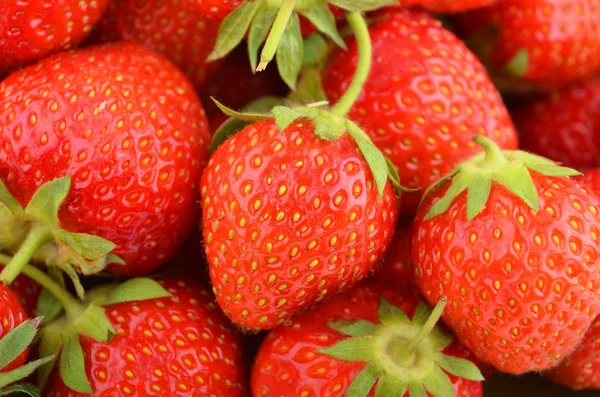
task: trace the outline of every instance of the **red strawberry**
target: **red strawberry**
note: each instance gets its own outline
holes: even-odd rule
[[[316,135],[315,121],[300,118],[280,130],[273,119],[251,124],[221,145],[212,156],[202,178],[203,230],[211,277],[218,302],[228,316],[238,325],[252,329],[268,329],[282,323],[299,310],[356,283],[368,275],[381,258],[392,237],[397,214],[397,203],[392,187],[384,181],[380,186],[355,143],[341,125],[339,139],[323,139]],[[330,120],[335,126],[336,116],[324,114],[318,120]],[[327,132],[339,131],[329,125]]]
[[[420,193],[402,195],[402,215],[409,217],[414,214],[423,191],[461,161],[476,153],[479,149],[470,139],[474,132],[493,138],[505,149],[516,149],[517,140],[511,121],[499,95],[487,76],[483,67],[470,51],[453,35],[442,27],[441,23],[424,13],[405,10],[391,10],[369,28],[373,45],[373,57],[375,61],[361,95],[348,116],[363,127],[373,141],[397,167],[404,187],[420,189]],[[352,39],[348,44],[349,50],[335,53],[323,76],[324,87],[328,97],[333,102],[338,101],[350,83],[357,63],[357,44]]]
[[[10,285],[8,288],[14,292],[18,299],[23,310],[29,317],[33,317],[35,315],[38,301],[42,291],[42,287],[36,282],[24,275],[19,275]],[[5,266],[0,265],[0,270]]]
[[[29,319],[19,302],[19,298],[13,291],[0,282],[0,340],[19,325]],[[0,368],[0,373],[13,370],[24,364],[27,357],[27,350],[26,350],[5,367]]]
[[[205,18],[209,18],[218,23],[222,22],[229,14],[241,4],[245,0],[197,0],[196,3],[199,10]]]
[[[63,193],[69,192],[69,178],[57,179],[72,174],[72,187],[54,222],[61,224],[49,236],[38,227],[42,239],[29,247],[51,240],[55,243],[45,247],[45,258],[54,258],[57,254],[85,254],[84,250],[105,260],[94,244],[81,246],[68,253],[62,248],[78,243],[82,236],[63,231],[94,234],[117,244],[115,252],[126,262],[126,266],[112,265],[109,270],[121,274],[146,274],[162,264],[183,240],[196,221],[197,186],[207,154],[207,147],[210,137],[202,107],[192,87],[180,72],[167,60],[135,44],[119,43],[80,50],[51,57],[11,75],[0,84],[0,178],[22,206],[30,202],[37,188],[52,180],[54,190],[60,184]],[[19,210],[16,230],[39,225]],[[58,209],[58,203],[39,207],[37,213],[42,210]],[[40,193],[37,204],[49,198]]]
[[[481,50],[481,55],[495,67],[507,74],[525,81],[545,86],[558,87],[574,81],[591,77],[600,67],[600,0],[502,0],[489,7],[476,10],[465,14],[456,20],[457,27],[465,32]]]
[[[214,46],[219,24],[206,19],[205,14],[202,9],[205,1],[191,0],[168,1],[158,0],[115,0],[110,3],[105,14],[97,26],[97,38],[101,41],[119,41],[124,40],[138,42],[168,58],[179,66],[197,88],[201,88],[209,76],[219,67],[219,63],[207,63],[207,58]]]
[[[106,307],[107,316],[115,326],[116,336],[110,342],[97,342],[88,337],[80,337],[88,377],[94,396],[124,396],[128,395],[145,396],[157,395],[172,396],[246,396],[246,373],[241,347],[241,339],[213,302],[213,296],[194,282],[177,279],[159,281],[162,286],[173,295],[169,298],[115,304]],[[44,395],[48,397],[71,397],[88,395],[73,391],[66,386],[56,369],[51,376]]]
[[[594,193],[600,197],[600,169],[594,169],[586,172],[581,176],[576,178],[577,181],[583,185],[588,188]]]
[[[417,284],[431,304],[447,296],[448,305],[443,318],[461,342],[481,359],[490,363],[502,371],[515,374],[546,369],[556,365],[573,350],[600,311],[600,275],[597,270],[597,260],[600,256],[599,236],[600,200],[566,177],[578,174],[574,170],[560,167],[549,160],[520,151],[501,152],[495,144],[481,135],[475,139],[486,151],[459,165],[427,198],[418,213],[414,226],[413,255]]]
[[[523,149],[549,158],[570,167],[583,170],[600,166],[600,81],[591,80],[566,90],[542,97],[527,105],[520,106],[514,114],[515,124],[519,132]]]
[[[3,1],[0,10],[0,72],[26,64],[58,51],[72,48],[84,39],[99,19],[110,0],[63,0],[59,2],[46,0],[26,0],[24,1]]]
[[[498,0],[461,0],[457,1],[447,0],[410,0],[406,1],[401,1],[400,7],[419,7],[431,12],[440,13],[455,13],[469,10],[476,9],[494,4]]]
[[[482,386],[480,382],[447,374],[451,373],[481,380],[481,375],[471,360],[475,359],[469,352],[438,327],[433,328],[434,324],[424,325],[431,310],[423,303],[419,303],[420,297],[415,288],[401,287],[391,283],[384,284],[368,282],[356,287],[269,332],[260,349],[252,370],[251,385],[254,396],[345,396],[372,396],[375,388],[377,396],[426,396],[425,388],[433,395],[452,395],[468,397],[482,397]],[[412,353],[404,351],[423,328],[431,331]],[[455,371],[457,365],[441,365],[442,361],[454,364],[461,363],[468,371]],[[372,373],[365,369],[368,361]],[[363,384],[359,387],[359,373]]]
[[[376,273],[374,278],[381,281],[392,280],[396,283],[402,285],[414,282],[414,272],[412,264],[412,223],[404,223],[398,227],[382,263]]]

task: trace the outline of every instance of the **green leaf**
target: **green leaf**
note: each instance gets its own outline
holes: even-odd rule
[[[345,49],[347,48],[345,43],[337,29],[336,20],[329,7],[325,2],[321,2],[319,1],[305,8],[298,9],[298,12],[305,17],[320,31],[332,39],[340,48]]]
[[[212,52],[207,59],[213,61],[222,58],[228,54],[241,43],[261,3],[260,1],[248,1],[246,0],[234,10],[225,18],[220,26],[215,46]]]
[[[373,354],[375,349],[374,343],[375,339],[370,336],[363,336],[359,337],[347,338],[329,347],[318,350],[318,352],[338,359],[344,361],[369,361],[373,358]]]
[[[38,298],[38,302],[36,308],[36,317],[43,317],[41,324],[44,325],[49,323],[55,319],[63,310],[62,306],[58,300],[48,290],[44,289]],[[55,268],[49,268],[48,273],[56,282],[64,288],[65,284],[64,278],[62,272]]]
[[[235,118],[230,118],[222,124],[213,135],[210,145],[209,150],[211,154],[215,152],[218,147],[230,137],[236,134],[247,126],[251,124],[251,122],[246,121]]]
[[[525,160],[526,167],[544,175],[565,177],[581,175],[581,172],[567,167],[562,167],[557,164],[547,160],[541,161],[536,158],[528,160]]]
[[[147,300],[170,297],[171,293],[164,289],[157,281],[147,278],[135,278],[127,281],[116,287],[110,291],[102,302],[102,306],[106,306],[121,303]]]
[[[516,53],[514,57],[503,67],[511,75],[517,77],[522,77],[528,69],[529,63],[529,57],[528,52],[525,48]]]
[[[260,48],[265,41],[277,15],[278,9],[269,5],[266,1],[260,5],[252,22],[248,36],[248,51],[253,72],[257,69],[259,53]]]
[[[388,169],[388,178],[390,182],[395,189],[398,196],[400,197],[402,193],[402,191],[403,191],[407,190],[401,185],[401,182],[399,174],[395,165],[388,159],[390,158],[385,157],[386,162]]]
[[[323,88],[321,77],[321,71],[314,67],[303,68],[295,91],[291,91],[287,97],[290,100],[296,102],[301,102],[305,103],[326,101],[327,98]]]
[[[56,228],[58,225],[58,210],[69,192],[71,184],[71,175],[62,178],[56,179],[41,186],[34,194],[27,206],[25,210],[27,214],[31,215],[51,228]]]
[[[443,197],[436,202],[430,209],[424,218],[424,220],[428,220],[443,213],[447,211],[450,206],[455,198],[467,189],[468,185],[468,179],[460,172],[455,174],[450,187],[446,192]]]
[[[364,320],[343,320],[339,320],[331,321],[327,323],[328,327],[341,333],[345,335],[354,337],[359,336],[363,336],[372,335],[375,330],[376,325],[368,321]]]
[[[384,373],[379,380],[376,389],[374,397],[404,396],[407,387],[407,383],[392,374],[386,374]]]
[[[329,3],[345,10],[350,11],[362,12],[363,11],[372,11],[389,6],[396,5],[400,4],[399,0],[328,0]]]
[[[271,114],[264,114],[250,113],[238,112],[231,109],[227,107],[211,96],[212,100],[221,111],[228,116],[236,118],[242,120],[254,122],[259,121],[263,121],[271,118]]]
[[[85,295],[85,289],[84,289],[78,274],[70,263],[63,263],[60,268],[65,272],[72,282],[75,289],[77,295],[79,299],[84,299]]]
[[[467,198],[467,218],[469,222],[482,211],[488,200],[491,189],[491,180],[489,175],[481,174],[474,177],[468,189]]]
[[[96,260],[103,258],[116,248],[116,245],[107,240],[97,236],[88,234],[68,232],[62,229],[60,229],[55,232],[55,236],[61,241],[71,247],[75,251],[84,257],[89,260]]]
[[[508,189],[526,203],[529,207],[535,211],[539,210],[539,200],[538,195],[530,174],[524,164],[520,164],[508,169],[501,170],[493,174],[493,179],[504,185]]]
[[[393,305],[388,301],[382,297],[380,300],[380,304],[378,308],[378,318],[382,324],[396,324],[399,322],[406,324],[410,324],[410,320],[403,310]]]
[[[304,68],[310,68],[314,67],[319,74],[321,69],[327,63],[329,52],[329,45],[326,39],[320,33],[313,33],[304,40],[304,55],[303,64]]]
[[[304,55],[303,41],[301,33],[298,14],[293,13],[283,34],[276,53],[277,64],[280,76],[289,87],[293,90],[295,89],[299,74],[302,68],[302,64]]]
[[[413,383],[409,384],[409,396],[412,397],[427,397],[427,393],[425,389],[421,383]]]
[[[89,304],[83,313],[75,320],[72,323],[73,328],[83,335],[87,336],[99,342],[106,342],[112,339],[116,332],[105,311],[103,308],[95,304]]]
[[[375,180],[379,195],[382,196],[387,182],[388,167],[385,157],[378,148],[374,145],[370,139],[356,124],[349,120],[346,120],[347,131],[352,137],[354,139],[368,164]]]
[[[65,316],[60,319],[50,323],[42,328],[40,332],[39,345],[39,354],[41,358],[53,357],[54,359],[48,362],[37,370],[36,375],[36,384],[43,390],[52,371],[62,342],[62,334],[67,324],[67,320]]]
[[[248,112],[260,112],[269,113],[275,107],[281,105],[285,102],[284,98],[273,96],[266,96],[255,100],[243,108],[243,111]]]
[[[428,392],[436,397],[455,397],[454,389],[448,375],[443,372],[439,367],[433,366],[430,374],[423,379],[423,382]]]
[[[14,396],[20,394],[26,394],[32,397],[40,397],[38,389],[34,386],[30,384],[17,384],[0,390],[0,396]]]
[[[106,263],[109,264],[126,265],[126,263],[123,259],[118,256],[114,254],[111,253],[107,255],[106,259]]]
[[[0,179],[0,203],[4,204],[9,211],[14,215],[18,215],[23,213],[23,209],[16,199],[11,195],[4,183]]]
[[[466,379],[476,381],[483,381],[484,379],[479,368],[472,362],[466,359],[463,359],[441,354],[440,354],[435,358],[435,362],[443,369],[447,372],[455,376]]]
[[[35,318],[24,322],[7,333],[0,341],[0,369],[4,368],[22,354],[32,342],[36,334],[41,318]]]
[[[432,311],[430,307],[424,302],[420,301],[417,306],[413,315],[412,319],[412,323],[420,327],[424,326],[427,321],[431,315]]]
[[[315,126],[315,135],[322,139],[327,140],[335,140],[340,138],[346,130],[344,119],[334,115],[330,112],[324,111],[325,112],[320,112],[314,120]]]
[[[272,109],[272,113],[279,130],[282,132],[294,121],[301,117],[300,113],[293,109],[283,106],[277,106]]]
[[[76,332],[70,331],[63,334],[63,345],[60,357],[60,375],[66,386],[77,392],[85,394],[92,394],[93,392],[91,385],[87,377],[83,352],[79,337]]]
[[[48,357],[46,358],[37,360],[26,364],[16,369],[9,372],[0,373],[0,388],[3,388],[8,385],[26,378],[32,374],[36,369],[45,364],[51,361],[54,357]]]
[[[366,397],[369,393],[382,373],[382,370],[377,368],[373,364],[368,364],[354,379],[346,391],[345,397]]]

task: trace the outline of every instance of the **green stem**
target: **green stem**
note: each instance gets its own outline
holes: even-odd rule
[[[447,300],[444,296],[438,303],[425,323],[421,329],[418,333],[409,344],[404,347],[403,353],[407,355],[414,353],[416,349],[425,339],[431,332],[434,328],[438,322],[447,304]]]
[[[352,12],[347,15],[347,19],[355,35],[358,49],[358,64],[352,82],[340,100],[332,110],[333,114],[342,117],[348,113],[358,98],[369,75],[372,62],[372,44],[367,24],[362,15],[358,12]]]
[[[45,226],[35,223],[27,235],[25,240],[17,252],[8,263],[0,274],[0,282],[7,285],[13,282],[26,264],[30,261],[40,248],[52,239],[52,235]]]
[[[283,3],[277,15],[263,49],[261,53],[261,57],[260,62],[257,68],[257,71],[262,71],[266,69],[268,63],[272,61],[274,57],[284,32],[287,27],[288,23],[295,8],[296,0],[283,0]]]
[[[501,165],[507,163],[508,161],[506,157],[494,141],[484,136],[480,135],[476,135],[472,137],[476,143],[484,149],[485,153],[485,157],[482,164],[485,167],[496,168]]]

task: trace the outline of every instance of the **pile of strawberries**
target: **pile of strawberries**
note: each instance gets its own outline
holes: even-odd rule
[[[487,381],[501,373],[515,375],[536,372],[547,381],[575,390],[600,388],[600,0],[34,0],[0,1],[0,395],[60,397],[91,396],[480,397],[494,392]]]

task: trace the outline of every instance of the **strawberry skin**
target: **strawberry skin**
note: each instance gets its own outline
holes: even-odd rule
[[[246,373],[240,337],[213,302],[212,294],[193,282],[181,279],[165,279],[159,283],[172,294],[172,298],[116,304],[106,308],[107,315],[115,326],[116,335],[111,341],[104,343],[97,342],[87,337],[80,336],[84,353],[86,371],[95,396],[124,396],[128,395],[145,396],[157,395],[164,396],[246,396]],[[48,397],[74,397],[87,395],[75,392],[65,386],[56,370],[50,379],[44,395]]]
[[[546,157],[570,167],[580,170],[595,168],[600,165],[600,109],[600,81],[590,80],[565,90],[541,97],[519,108],[514,114],[513,118],[520,135],[520,139],[523,149]]]
[[[202,10],[204,2],[195,0],[166,1],[160,0],[116,0],[111,2],[95,30],[96,39],[102,42],[111,41],[130,41],[137,42],[173,61],[185,73],[196,88],[201,88],[208,78],[219,66],[218,62],[208,63],[206,59],[212,50],[216,40],[219,24],[207,19]]]
[[[476,9],[494,4],[497,0],[462,0],[458,1],[446,0],[410,0],[401,3],[401,7],[417,7],[422,8],[430,12],[441,13],[454,13],[461,12],[473,9]]]
[[[10,289],[6,286],[0,283],[0,340],[7,334],[29,318],[19,303],[19,297]],[[5,367],[0,370],[0,372],[8,372],[17,368],[24,364],[27,356],[27,350]]]
[[[583,185],[594,193],[600,197],[600,169],[594,169],[586,172],[581,176],[575,178],[579,183]]]
[[[360,97],[349,113],[349,117],[363,127],[377,146],[397,167],[404,187],[420,189],[419,193],[403,194],[401,215],[408,217],[414,215],[423,191],[431,184],[448,172],[458,163],[480,150],[470,139],[475,132],[492,138],[504,149],[515,149],[517,145],[516,133],[500,97],[479,61],[456,37],[442,27],[441,23],[424,13],[405,10],[390,10],[376,23],[370,27],[374,61],[371,72]],[[335,102],[342,96],[352,79],[358,58],[356,42],[352,38],[348,43],[348,51],[336,51],[323,76],[324,88],[329,99]]]
[[[344,396],[348,387],[365,366],[365,362],[349,362],[336,359],[319,352],[320,349],[329,347],[344,339],[344,335],[328,327],[328,321],[343,319],[360,319],[378,323],[378,307],[383,297],[411,317],[420,299],[418,291],[411,287],[402,287],[389,283],[385,284],[369,282],[365,282],[353,288],[270,331],[260,349],[252,369],[251,384],[253,396]],[[450,376],[455,395],[463,397],[482,397],[482,384],[478,382]],[[455,341],[443,351],[452,356],[474,360],[473,355]],[[403,397],[409,397],[408,391]],[[369,396],[373,395],[372,389]]]
[[[215,23],[219,24],[234,10],[244,1],[242,0],[196,0],[195,2],[198,9],[204,17],[211,19]]]
[[[25,275],[20,275],[7,287],[14,292],[17,297],[24,312],[30,317],[34,317],[38,305],[38,301],[42,291],[42,287],[37,283]],[[0,265],[0,271],[4,266]]]
[[[110,0],[61,0],[57,1],[41,0],[27,0],[23,1],[4,1],[0,10],[0,72],[20,66],[42,58],[52,53],[72,48],[84,39],[99,19]]]
[[[118,247],[114,252],[128,264],[109,266],[112,272],[130,275],[147,274],[163,263],[182,241],[195,223],[198,182],[208,153],[209,131],[201,104],[188,81],[170,62],[138,45],[130,43],[119,43],[59,54],[12,74],[0,84],[0,178],[21,204],[28,203],[36,189],[44,183],[69,174],[73,176],[72,189],[59,213],[60,224],[69,231],[94,234],[113,242]]]
[[[385,186],[384,195],[380,197],[368,165],[347,133],[337,140],[327,141],[316,137],[312,120],[302,120],[292,123],[281,133],[273,119],[250,125],[220,146],[210,159],[201,181],[204,238],[211,279],[218,302],[228,316],[238,325],[251,329],[268,329],[280,324],[299,310],[356,283],[368,275],[380,260],[392,237],[397,214],[397,201],[391,185]]]
[[[492,364],[502,371],[515,374],[546,369],[557,365],[579,342],[600,309],[600,301],[597,297],[600,281],[596,263],[600,255],[599,236],[600,201],[571,180],[561,177],[553,177],[531,172],[531,177],[539,198],[539,209],[536,213],[503,185],[493,181],[487,205],[470,223],[466,219],[466,192],[461,193],[443,214],[424,221],[425,215],[448,189],[444,187],[426,199],[415,220],[413,255],[417,283],[429,302],[436,302],[444,295],[449,301],[443,318],[464,345],[472,350],[479,358]]]
[[[391,280],[400,285],[405,285],[414,281],[414,272],[412,264],[412,223],[402,223],[397,229],[391,242],[383,261],[376,272],[374,278],[382,281]]]

